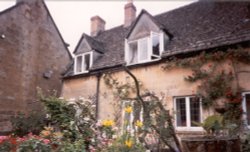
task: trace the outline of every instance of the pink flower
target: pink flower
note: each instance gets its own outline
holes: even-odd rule
[[[0,136],[0,143],[1,143],[5,140],[9,139],[9,137],[7,136]]]
[[[50,140],[48,139],[43,139],[43,141],[45,144],[49,144],[50,142]]]

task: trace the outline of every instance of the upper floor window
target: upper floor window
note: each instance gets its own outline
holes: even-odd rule
[[[74,61],[75,59],[74,64],[74,73],[77,74],[88,72],[90,68],[92,65],[92,53],[90,52],[82,54],[80,54],[75,56]]]
[[[186,97],[176,97],[174,100],[175,118],[175,123],[177,130],[188,131],[196,130],[199,131],[203,129],[197,125],[197,123],[201,123],[202,121],[202,107],[200,99],[194,96],[188,96]]]
[[[163,33],[158,33],[152,32],[151,31],[150,36],[146,37],[131,41],[127,41],[126,39],[125,46],[126,46],[125,51],[125,59],[128,65],[133,64],[148,62],[154,60],[160,59],[160,56],[164,49],[164,37]]]

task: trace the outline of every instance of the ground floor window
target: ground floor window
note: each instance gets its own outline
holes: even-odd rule
[[[189,128],[198,129],[198,131],[201,127],[198,126],[197,123],[201,123],[202,121],[202,106],[200,98],[193,96],[189,96],[185,97],[175,97],[174,100],[175,121],[176,128],[182,130],[180,129],[184,129],[184,130]]]
[[[242,104],[243,108],[243,118],[248,127],[250,128],[250,92],[246,92],[242,94],[243,96],[243,100]]]
[[[128,130],[132,133],[133,133],[136,128],[135,128],[138,124],[138,122],[141,122],[142,124],[143,118],[143,113],[142,106],[136,101],[123,101],[122,110],[122,121],[123,131]]]

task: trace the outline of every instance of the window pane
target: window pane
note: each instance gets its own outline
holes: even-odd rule
[[[82,72],[82,56],[77,56],[76,61],[76,72]]]
[[[137,123],[135,122],[139,120],[140,122],[142,119],[141,120],[142,116],[142,109],[143,111],[141,104],[139,104],[136,100],[133,104],[133,118],[134,116],[133,124]]]
[[[153,35],[152,40],[152,45],[153,55],[155,55],[159,56],[160,54],[160,42],[159,35]]]
[[[198,125],[192,122],[195,122],[199,123],[201,122],[200,115],[200,103],[199,98],[195,97],[191,97],[190,100],[190,110],[191,122],[191,126],[196,126]]]
[[[138,54],[137,46],[137,42],[131,42],[133,43],[129,43],[129,56],[128,54],[129,57],[128,58],[129,64],[133,63],[137,63],[138,62],[137,58]]]
[[[177,118],[176,122],[177,120],[177,126],[184,126],[188,125],[186,123],[186,103],[185,98],[180,98],[176,99],[176,106]]]
[[[90,54],[87,54],[83,57],[85,57],[84,64],[84,69],[85,71],[89,70],[90,66]]]
[[[245,96],[246,100],[246,108],[247,120],[249,126],[250,124],[250,94],[246,94]]]
[[[147,39],[143,39],[139,40],[139,47],[140,49],[139,54],[140,52],[139,56],[139,60],[142,61],[147,60],[148,56],[148,44],[147,40],[149,39],[145,38]]]

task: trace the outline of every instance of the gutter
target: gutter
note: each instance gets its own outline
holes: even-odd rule
[[[99,101],[100,87],[100,79],[102,74],[101,73],[97,73],[96,78],[97,76],[97,80],[96,95],[96,112],[95,117],[96,115],[96,121],[97,121],[99,117],[98,113],[99,114],[98,110],[99,112]]]

